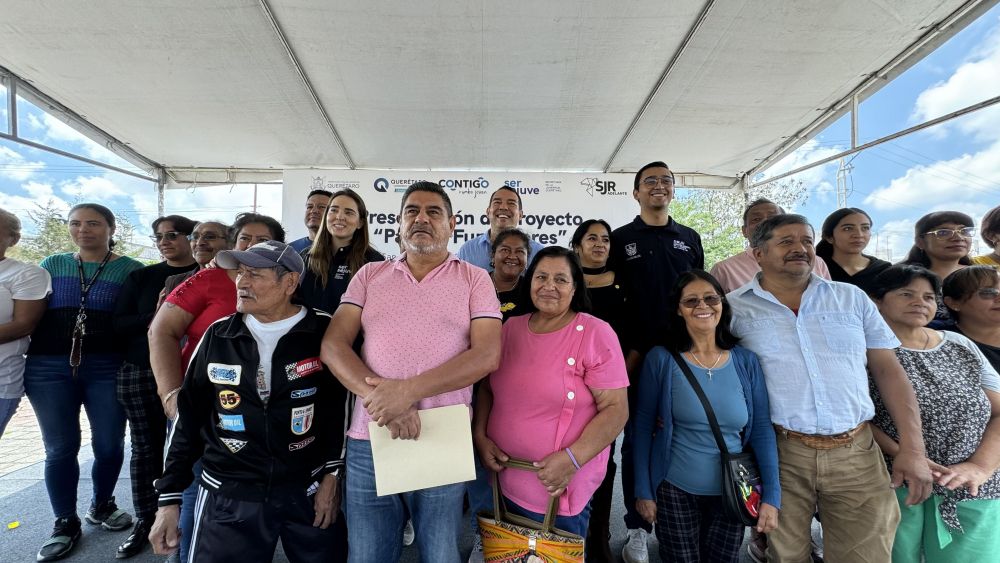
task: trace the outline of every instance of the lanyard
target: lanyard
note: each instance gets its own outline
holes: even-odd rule
[[[92,277],[88,280],[85,279],[82,259],[77,253],[76,260],[79,274],[81,298],[80,305],[73,330],[72,341],[69,363],[73,368],[74,377],[76,374],[76,368],[80,365],[82,358],[82,341],[85,334],[86,308],[87,298],[91,289],[112,256],[111,250],[109,250],[103,259]]]

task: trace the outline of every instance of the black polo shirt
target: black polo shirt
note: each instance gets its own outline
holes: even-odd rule
[[[351,246],[346,246],[339,249],[334,255],[329,267],[327,285],[323,287],[320,277],[308,268],[309,254],[309,249],[302,251],[301,255],[306,265],[305,271],[296,294],[296,302],[333,315],[340,303],[341,298],[347,287],[352,277],[347,263],[347,259]],[[385,260],[384,255],[370,247],[366,252],[364,262],[366,263]]]
[[[625,291],[625,322],[632,340],[627,346],[643,353],[653,345],[662,342],[673,314],[667,310],[668,296],[678,276],[686,271],[704,268],[704,253],[700,236],[696,231],[669,218],[666,226],[649,226],[637,215],[632,222],[614,230],[611,236],[610,264]]]

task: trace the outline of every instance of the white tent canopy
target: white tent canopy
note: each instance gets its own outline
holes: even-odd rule
[[[37,89],[94,126],[81,128],[104,144],[128,146],[127,158],[172,183],[258,181],[280,177],[281,169],[307,167],[341,168],[587,171],[632,171],[652,160],[665,160],[693,185],[728,187],[794,149],[964,27],[998,1],[926,0],[724,0],[640,0],[513,2],[342,0],[154,0],[126,3],[115,1],[7,0],[0,18],[0,65],[27,83],[21,95]]]

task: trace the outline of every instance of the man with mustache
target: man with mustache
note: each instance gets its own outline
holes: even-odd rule
[[[173,430],[163,476],[154,483],[159,495],[159,506],[149,539],[157,553],[170,553],[178,547],[178,509],[184,490],[193,480],[192,467],[200,456],[203,463],[190,560],[200,563],[271,560],[279,538],[289,560],[304,562],[346,561],[346,533],[340,508],[338,478],[344,469],[343,450],[348,393],[324,366],[319,357],[321,339],[330,321],[329,315],[291,303],[305,265],[297,251],[280,241],[265,241],[242,251],[222,251],[215,257],[219,267],[237,271],[237,313],[217,321],[206,331],[192,358],[178,396],[178,420]]]
[[[611,252],[607,268],[618,276],[625,294],[625,319],[622,324],[627,332],[624,341],[626,361],[632,383],[628,388],[630,412],[634,412],[638,375],[643,355],[666,334],[669,320],[673,315],[668,306],[668,296],[678,276],[688,270],[704,268],[704,252],[699,234],[692,229],[677,222],[669,215],[669,206],[674,196],[674,174],[664,162],[656,161],[645,165],[635,174],[633,196],[640,205],[640,214],[631,222],[614,230],[611,236]],[[627,423],[621,448],[623,494],[626,508],[625,519],[628,537],[621,556],[626,563],[648,563],[647,539],[652,527],[636,510],[631,449],[631,425]]]
[[[901,345],[865,293],[853,285],[824,280],[812,272],[815,257],[813,228],[802,215],[782,214],[763,221],[752,234],[751,246],[762,271],[749,283],[727,295],[733,310],[732,330],[743,346],[758,354],[768,390],[772,418],[777,434],[782,505],[778,529],[769,534],[768,562],[809,562],[811,547],[810,523],[817,506],[824,531],[826,558],[830,561],[889,561],[900,509],[891,488],[907,482],[909,489],[908,505],[920,504],[931,493],[931,475],[922,440],[920,418],[914,392],[892,349]],[[875,444],[868,423],[875,413],[868,389],[869,375],[876,384],[900,433],[900,447],[890,480],[880,449]]]
[[[497,368],[500,354],[501,313],[493,284],[487,272],[449,253],[447,246],[456,224],[449,197],[439,184],[424,181],[412,184],[403,195],[400,217],[402,255],[393,261],[367,263],[352,278],[324,338],[321,358],[335,375],[357,398],[347,439],[346,511],[349,534],[349,560],[353,563],[383,563],[400,559],[405,504],[411,515],[422,560],[438,563],[457,563],[465,482],[392,495],[377,497],[368,422],[388,427],[394,439],[416,439],[421,432],[418,410],[460,404],[471,405],[472,384]],[[360,358],[351,346],[363,330],[364,338]]]
[[[512,187],[504,186],[499,188],[491,195],[489,205],[486,211],[490,227],[488,231],[464,243],[460,248],[457,254],[458,258],[466,261],[489,271],[493,269],[490,264],[492,259],[491,246],[492,242],[501,231],[510,228],[517,228],[523,215],[522,201],[520,195]],[[545,247],[533,239],[530,242],[528,261],[529,264],[537,251]]]
[[[305,206],[305,210],[304,223],[307,229],[307,236],[293,241],[289,245],[298,252],[301,252],[311,246],[322,224],[323,219],[332,196],[332,192],[322,189],[314,189],[308,194]]]

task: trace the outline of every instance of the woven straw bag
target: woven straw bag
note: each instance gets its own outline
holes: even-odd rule
[[[503,500],[499,479],[494,475],[493,484],[494,507],[493,514],[482,512],[477,517],[486,563],[584,563],[584,540],[581,536],[557,529],[553,525],[557,513],[558,499],[552,496],[542,524],[531,519],[508,513]],[[511,459],[504,463],[505,467],[538,472],[538,468],[528,461]]]

